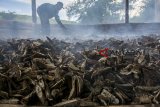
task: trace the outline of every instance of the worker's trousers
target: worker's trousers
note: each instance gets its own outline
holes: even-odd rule
[[[44,12],[44,14],[42,13],[40,14],[39,15],[41,23],[41,30],[43,35],[50,35],[50,26],[49,19],[46,15]]]

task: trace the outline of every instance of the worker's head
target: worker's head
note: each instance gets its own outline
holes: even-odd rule
[[[56,7],[57,5],[58,10],[61,10],[63,7],[63,3],[61,2],[57,2]]]

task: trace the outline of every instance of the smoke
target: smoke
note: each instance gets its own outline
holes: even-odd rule
[[[118,24],[111,24],[87,25],[65,25],[68,31],[64,31],[56,25],[52,25],[51,28],[51,35],[48,37],[52,38],[56,38],[60,40],[68,41],[72,42],[83,41],[93,39],[91,40],[96,40],[107,39],[113,37],[119,39],[125,39],[136,38],[137,36],[153,34],[160,34],[160,32],[158,28],[160,28],[160,24],[153,23],[149,23],[145,24],[144,22],[154,22],[154,17],[155,8],[154,5],[156,4],[152,3],[151,5],[147,5],[147,11],[146,9],[147,14],[143,14],[142,16],[143,11],[142,7],[144,7],[144,0],[138,0],[132,4],[134,8],[133,8],[130,14],[131,16],[129,17],[133,18],[132,17],[141,15],[141,19],[139,18],[130,21],[135,22],[139,22],[141,23],[122,24],[124,23]],[[0,37],[3,38],[13,38],[26,39],[30,38],[35,39],[45,39],[47,35],[43,35],[41,34],[40,25],[35,26],[33,25],[26,25],[19,23],[18,26],[12,26],[9,24],[8,26],[9,30],[3,30],[3,34],[0,30],[2,36]],[[157,0],[159,7],[160,7],[160,0]],[[157,6],[156,8],[156,13],[160,11],[157,10],[159,9]],[[124,15],[123,11],[119,11],[119,13],[123,13],[123,14],[120,15]],[[135,4],[139,3],[138,6],[140,8],[136,8],[137,5]],[[153,17],[153,18],[148,17],[151,16]],[[115,19],[111,19],[109,20],[113,20]],[[121,0],[119,0],[120,3]]]
[[[54,27],[55,28],[53,32],[54,35],[49,36],[52,38],[54,38],[54,37],[61,40],[73,42],[89,40],[94,40],[96,41],[104,39],[108,39],[113,37],[113,38],[126,40],[127,39],[131,39],[139,37],[143,35],[158,34],[160,34],[159,27],[160,29],[160,24],[152,23],[139,23],[125,24],[121,23],[123,24],[116,24],[98,25],[66,25],[69,31],[69,33],[66,33],[60,30],[60,28],[57,29]]]
[[[119,39],[128,39],[135,38],[142,35],[159,34],[160,34],[160,29],[159,31],[160,25],[159,23],[134,23],[126,24],[120,23],[122,24],[108,24],[90,25],[69,25],[71,24],[65,25],[68,31],[64,31],[57,25],[52,25],[51,28],[51,35],[48,37],[53,38],[55,38],[61,40],[72,42],[83,41],[92,39],[93,40],[98,40],[107,39],[113,37]],[[1,22],[0,21],[1,25],[0,30],[1,39],[10,39],[14,38],[21,39],[26,39],[30,38],[35,39],[46,39],[46,36],[49,36],[47,35],[42,35],[41,32],[40,24],[36,25],[36,26],[28,24],[18,23],[14,23],[18,25],[13,25],[13,23]]]

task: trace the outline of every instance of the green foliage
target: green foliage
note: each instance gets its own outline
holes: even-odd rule
[[[3,11],[1,12],[0,13],[1,19],[6,20],[14,20],[16,16],[15,12],[12,12],[8,11],[8,13],[4,11]]]
[[[132,18],[131,17],[131,22],[145,22],[143,21],[148,22],[153,22],[154,21],[155,13],[155,1],[157,0],[148,0],[144,1],[145,5],[141,8],[143,8],[143,10],[140,15],[141,16],[136,16]]]
[[[124,14],[125,8],[125,0],[121,0],[121,2],[117,2],[117,0],[76,0],[75,2],[70,5],[67,9],[67,14],[69,18],[76,18],[80,23],[91,24],[104,23],[111,22],[124,22],[124,18],[125,18]],[[145,16],[148,16],[147,12],[151,5],[153,5],[153,1],[155,0],[142,0],[141,3],[145,5],[140,6],[140,12],[139,10],[140,15],[138,16],[133,17],[130,20],[134,21],[142,19],[146,19]],[[136,4],[138,0],[130,0],[130,10],[133,10],[133,8],[136,12]]]
[[[32,23],[32,16],[24,15],[15,14],[15,17],[12,19],[15,21],[25,23]],[[75,24],[75,22],[73,21],[68,21],[62,20],[62,23],[67,24]],[[3,17],[3,13],[5,12],[0,12],[0,20],[7,20]],[[52,24],[57,24],[55,20],[53,19],[51,19],[50,22]],[[40,19],[38,18],[37,17],[37,22],[40,23]]]
[[[78,21],[80,21],[82,23],[102,23],[103,19],[103,17],[107,14],[106,11],[107,3],[109,3],[109,1],[107,0],[77,0],[77,1],[70,5],[67,10],[67,14],[70,18],[73,17],[78,17]]]

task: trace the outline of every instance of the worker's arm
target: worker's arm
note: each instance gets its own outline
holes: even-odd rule
[[[56,15],[55,18],[56,22],[60,25],[63,30],[64,33],[68,35],[70,35],[71,34],[69,30],[62,24],[58,15]]]
[[[66,29],[64,25],[62,23],[58,15],[56,15],[55,18],[56,22],[64,29]]]

